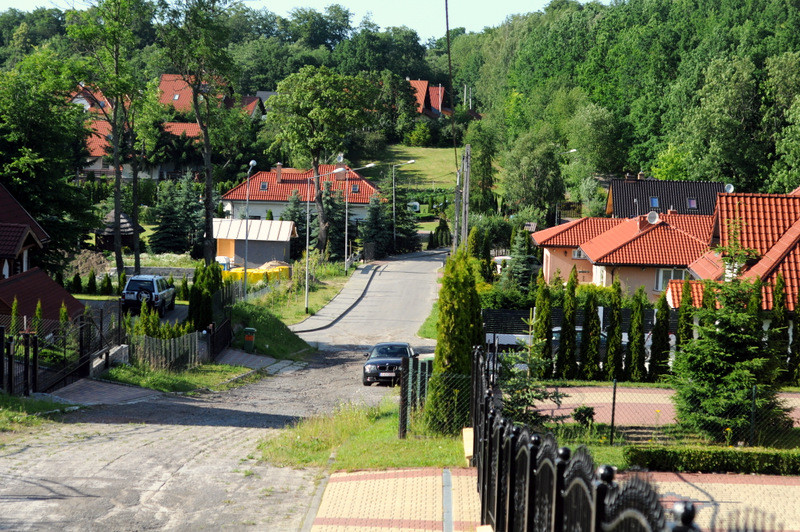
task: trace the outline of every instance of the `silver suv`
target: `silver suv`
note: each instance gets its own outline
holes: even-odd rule
[[[164,316],[166,311],[174,309],[175,305],[176,291],[174,286],[169,284],[163,277],[155,275],[136,275],[128,279],[121,298],[122,302],[123,310],[140,309],[142,302],[146,302],[151,308],[156,310],[160,316]]]

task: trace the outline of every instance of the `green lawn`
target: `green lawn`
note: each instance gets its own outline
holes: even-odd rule
[[[353,162],[356,168],[372,162],[377,163],[376,167],[358,171],[364,176],[368,178],[383,191],[391,191],[392,165],[401,163],[414,159],[415,163],[397,167],[395,171],[395,185],[419,190],[446,189],[451,189],[455,186],[456,178],[456,160],[453,148],[427,148],[393,145],[386,148],[377,159]],[[458,160],[459,166],[461,155],[459,151]]]
[[[102,378],[114,381],[153,389],[166,392],[188,392],[200,389],[209,389],[218,390],[230,387],[226,381],[249,372],[250,368],[218,364],[205,364],[189,370],[177,372],[151,370],[146,368],[126,365],[114,367],[103,374]]]
[[[22,397],[10,396],[4,393],[0,393],[0,433],[5,432],[9,432],[41,424],[44,419],[34,414],[54,411],[65,408],[66,405],[43,399],[34,399]]]

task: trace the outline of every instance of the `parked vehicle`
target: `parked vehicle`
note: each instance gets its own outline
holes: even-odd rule
[[[143,301],[147,304],[150,308],[156,310],[159,316],[164,316],[166,311],[174,309],[175,305],[176,293],[174,285],[170,285],[163,277],[156,275],[137,275],[129,278],[121,295],[123,311],[135,310],[139,310]]]
[[[413,358],[418,356],[413,349],[408,343],[394,342],[376,344],[371,351],[364,354],[368,358],[363,367],[363,374],[362,381],[365,386],[370,386],[373,382],[394,384],[398,381],[401,375],[402,358]]]

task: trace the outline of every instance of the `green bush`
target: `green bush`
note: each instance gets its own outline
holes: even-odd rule
[[[89,275],[87,282],[86,291],[89,294],[93,295],[97,293],[97,284],[96,275],[94,269],[91,269]]]
[[[241,301],[232,306],[232,322],[236,327],[241,326],[240,328],[251,327],[256,329],[255,340],[255,349],[257,353],[271,356],[280,359],[284,359],[309,347],[307,343],[295,334],[281,321],[267,309],[260,305]],[[234,345],[243,347],[243,333],[241,329],[237,334]]]
[[[730,472],[752,474],[800,475],[800,449],[776,450],[757,448],[716,447],[704,446],[649,446],[645,447],[629,446],[622,451],[629,466],[637,466],[653,471],[697,472],[708,473]]]
[[[79,294],[83,292],[82,280],[79,274],[75,273],[70,284],[69,291],[74,294]]]

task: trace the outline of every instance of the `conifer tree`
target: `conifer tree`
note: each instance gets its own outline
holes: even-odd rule
[[[110,276],[107,272],[103,277],[103,278],[100,284],[100,293],[103,295],[113,295],[113,286],[112,281]]]
[[[683,285],[681,302],[678,309],[678,322],[676,334],[676,351],[682,349],[683,346],[693,339],[694,319],[694,312],[693,299],[691,289],[691,283],[684,280]]]
[[[559,350],[556,362],[556,376],[563,378],[577,378],[576,326],[577,303],[576,299],[577,277],[577,269],[573,266],[564,292],[563,317],[561,326]]]
[[[425,408],[425,417],[430,429],[446,434],[455,434],[468,423],[471,388],[470,380],[471,370],[471,359],[473,348],[485,341],[480,314],[480,301],[475,286],[475,276],[471,270],[466,250],[462,245],[446,264],[439,300],[439,319],[437,325],[437,342],[432,375],[429,382],[429,390]]]
[[[652,335],[652,339],[648,372],[648,380],[653,382],[658,381],[659,377],[668,371],[669,351],[670,351],[669,338],[669,307],[666,296],[666,292],[662,292],[657,303],[656,321],[653,328]]]
[[[527,291],[533,277],[534,271],[534,258],[532,252],[532,245],[531,238],[528,232],[523,230],[518,230],[511,251],[511,260],[509,266],[505,269],[504,274],[509,281],[522,291]]]
[[[622,304],[621,286],[618,276],[613,281],[608,315],[607,330],[608,339],[607,344],[606,362],[604,366],[604,373],[609,380],[621,380],[623,377],[623,369],[622,322],[621,316]]]
[[[634,295],[628,346],[628,362],[630,369],[626,369],[631,381],[636,382],[644,382],[647,378],[647,374],[645,364],[645,345],[643,315],[645,294],[644,287],[640,286]]]
[[[79,294],[83,292],[83,288],[82,281],[80,275],[76,272],[74,275],[70,285],[70,292],[74,294]]]
[[[786,306],[786,294],[784,277],[778,272],[773,286],[773,290],[771,318],[768,335],[769,340],[768,347],[772,352],[772,356],[778,366],[783,372],[781,375],[781,380],[786,381],[790,380],[792,376],[788,371],[789,343],[789,331],[788,312]]]
[[[537,282],[537,289],[535,305],[536,313],[534,323],[533,345],[537,352],[537,356],[541,359],[546,362],[545,376],[549,377],[553,370],[552,336],[551,325],[551,306],[550,291],[544,279],[543,272],[540,270]]]
[[[94,295],[97,293],[97,284],[96,275],[94,269],[90,269],[89,278],[88,276],[86,291],[87,294]]]
[[[596,291],[590,287],[584,305],[584,321],[582,331],[582,339],[580,349],[580,369],[583,379],[588,380],[595,380],[599,378],[600,372],[599,362],[600,354],[601,329],[597,306]]]
[[[38,299],[33,318],[31,326],[31,330],[38,336],[41,337],[43,330],[42,331],[43,319],[43,312],[41,299]]]

